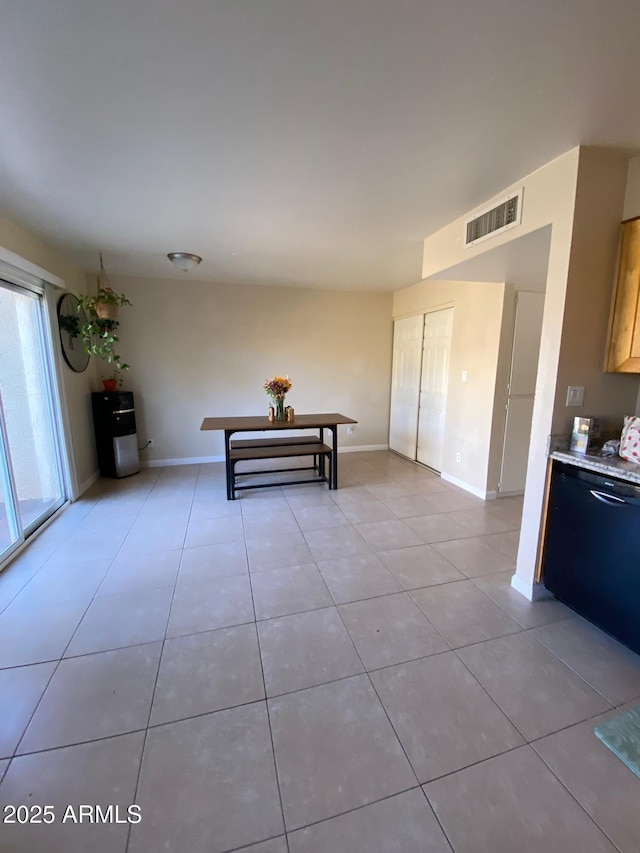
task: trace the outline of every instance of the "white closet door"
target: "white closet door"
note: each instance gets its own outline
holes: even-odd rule
[[[393,450],[413,460],[416,458],[421,359],[424,315],[394,321],[394,330],[389,446]]]
[[[517,297],[510,377],[508,392],[504,443],[499,492],[504,493],[519,493],[524,491],[526,479],[532,417],[539,357],[545,294],[537,292],[518,292]]]
[[[419,410],[417,460],[437,471],[442,471],[442,464],[448,379],[453,319],[453,308],[425,314],[421,380]]]

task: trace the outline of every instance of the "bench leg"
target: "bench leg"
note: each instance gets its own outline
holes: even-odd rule
[[[332,490],[332,477],[333,471],[331,461],[332,453],[330,452],[322,455],[323,466],[323,475],[324,477],[325,463],[328,469],[328,488]]]
[[[226,480],[227,500],[232,500],[231,483],[232,473],[231,469],[232,465],[230,458],[230,440],[232,433],[231,431],[225,430],[224,434],[225,450],[225,466]]]
[[[235,487],[235,481],[236,475],[235,468],[236,462],[232,460],[230,467],[230,500],[236,500]]]
[[[318,469],[318,473],[321,478],[325,478],[325,454],[320,454],[318,461],[319,465]],[[319,429],[319,441],[322,445],[324,442],[324,430],[321,426]],[[315,463],[315,456],[314,461]]]

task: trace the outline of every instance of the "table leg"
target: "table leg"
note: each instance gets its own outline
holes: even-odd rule
[[[320,478],[325,478],[325,458],[324,454],[320,454],[318,461],[318,473]],[[319,429],[319,440],[320,444],[324,444],[324,430],[321,426]]]
[[[226,473],[227,495],[227,500],[235,500],[234,490],[232,489],[233,475],[229,456],[230,452],[230,439],[233,431],[225,430],[224,434],[225,438],[225,465]]]
[[[338,489],[338,426],[336,425],[329,427],[333,435],[333,451],[331,457],[331,472],[329,488],[333,490]]]

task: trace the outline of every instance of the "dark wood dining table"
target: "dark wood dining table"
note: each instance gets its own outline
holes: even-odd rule
[[[338,424],[355,424],[357,421],[338,413],[322,413],[320,414],[296,414],[293,420],[271,420],[266,416],[205,417],[201,426],[201,431],[216,430],[224,431],[225,453],[225,465],[227,476],[227,499],[233,499],[230,483],[230,444],[232,435],[239,432],[265,432],[276,433],[288,430],[318,430],[320,444],[324,442],[324,429],[330,430],[332,437],[330,489],[338,489]]]

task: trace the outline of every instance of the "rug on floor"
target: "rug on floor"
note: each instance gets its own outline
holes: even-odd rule
[[[640,704],[631,709],[614,717],[595,727],[594,731],[597,737],[636,775],[640,778]]]

